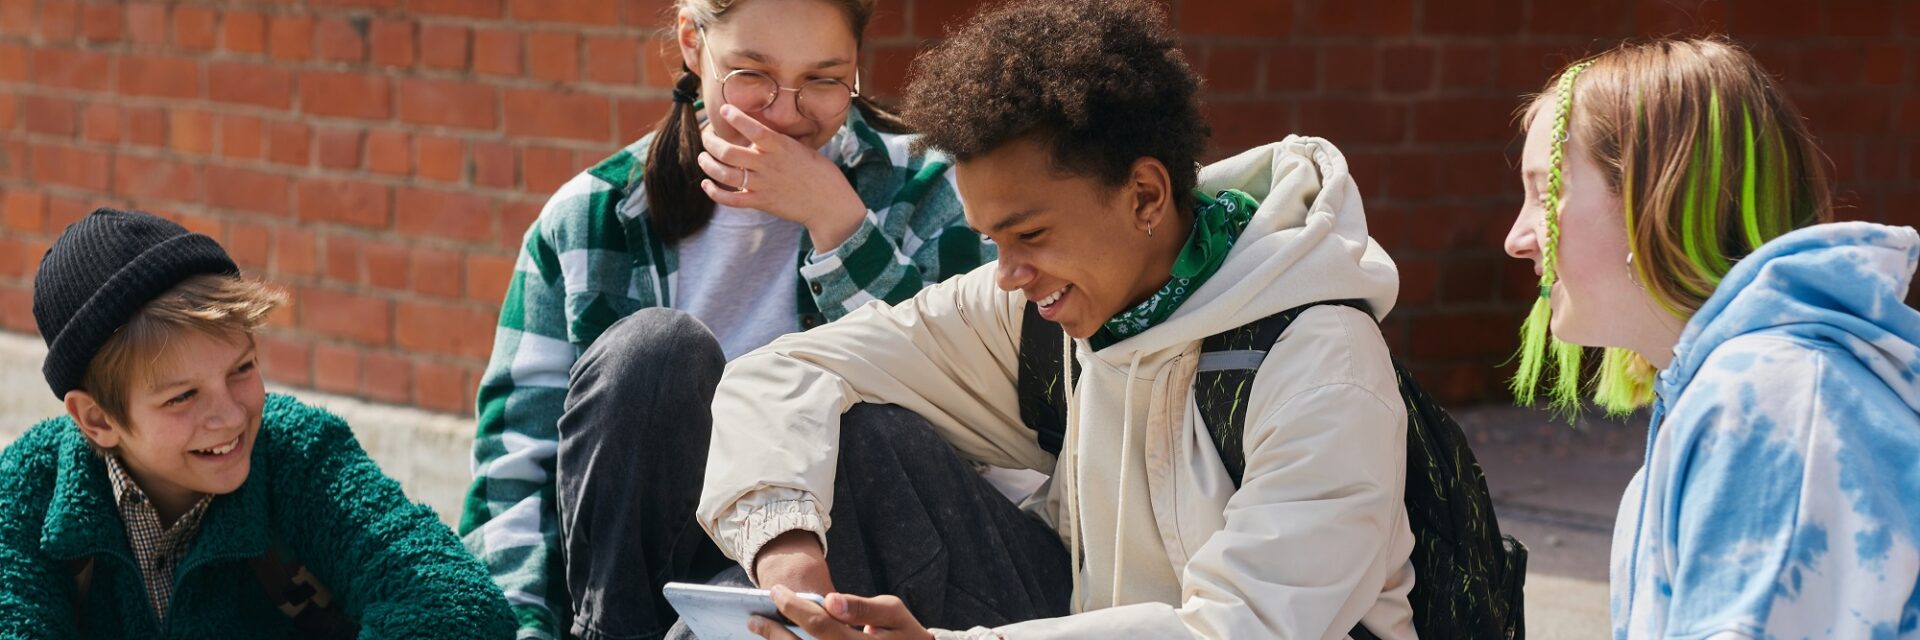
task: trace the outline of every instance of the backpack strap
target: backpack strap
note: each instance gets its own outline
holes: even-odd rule
[[[1061,373],[1063,369],[1062,352],[1064,333],[1058,324],[1047,320],[1040,314],[1037,304],[1029,302],[1025,305],[1019,341],[1016,391],[1019,399],[1021,420],[1036,433],[1037,441],[1044,450],[1058,457],[1065,434],[1067,409]],[[1076,361],[1073,370],[1077,378],[1080,368]]]
[[[1193,392],[1196,405],[1226,469],[1237,488],[1241,484],[1245,468],[1243,433],[1248,408],[1247,395],[1267,353],[1300,314],[1309,308],[1325,305],[1347,306],[1368,312],[1366,302],[1357,300],[1338,300],[1308,303],[1203,339]]]
[[[349,639],[357,636],[358,628],[344,613],[342,604],[300,563],[287,561],[277,552],[277,540],[265,553],[246,560],[260,587],[275,606],[293,622],[300,637],[312,639]]]

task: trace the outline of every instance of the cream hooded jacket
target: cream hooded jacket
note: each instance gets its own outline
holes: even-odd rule
[[[1082,340],[1069,343],[1084,370],[1071,386],[1067,436],[1059,460],[1044,451],[1021,421],[1014,386],[1024,295],[997,289],[993,264],[935,286],[892,308],[875,302],[828,326],[785,337],[728,365],[714,401],[713,439],[698,519],[720,547],[750,570],[761,546],[783,532],[802,528],[825,537],[833,498],[837,443],[840,415],[857,402],[898,404],[923,416],[966,458],[998,466],[1042,470],[1055,478],[1031,504],[1056,529],[1078,562],[1072,616],[940,635],[1024,638],[1343,638],[1358,621],[1385,640],[1414,638],[1407,595],[1414,579],[1409,557],[1414,542],[1403,507],[1406,414],[1377,320],[1349,307],[1323,306],[1302,313],[1267,355],[1247,396],[1245,484],[1236,491],[1190,397],[1202,338],[1309,302],[1361,298],[1383,316],[1394,303],[1399,278],[1389,257],[1369,237],[1358,191],[1338,150],[1325,140],[1294,136],[1203,168],[1200,190],[1241,189],[1262,203],[1222,267],[1164,323],[1096,352]]]

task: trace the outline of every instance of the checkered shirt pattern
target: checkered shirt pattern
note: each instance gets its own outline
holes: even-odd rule
[[[123,521],[134,558],[141,573],[156,620],[164,621],[173,593],[175,571],[197,533],[212,496],[204,495],[170,527],[164,526],[156,508],[126,470],[117,455],[104,455],[119,512]]]
[[[473,481],[464,503],[460,531],[466,545],[485,562],[513,606],[522,638],[565,638],[571,623],[561,552],[554,475],[558,419],[562,413],[570,369],[581,353],[610,325],[642,308],[670,306],[678,267],[675,249],[651,233],[639,171],[651,141],[650,134],[574,177],[556,192],[526,234],[502,308],[491,356],[477,393],[477,431],[473,454]],[[810,328],[839,317],[871,300],[900,302],[925,286],[992,260],[994,246],[966,227],[945,156],[910,151],[911,136],[876,132],[854,111],[824,150],[845,173],[869,211],[861,227],[837,249],[825,255],[796,255],[799,327]]]

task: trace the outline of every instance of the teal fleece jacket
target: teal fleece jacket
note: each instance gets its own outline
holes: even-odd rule
[[[360,638],[508,638],[515,630],[506,600],[485,570],[428,507],[408,501],[397,482],[381,473],[341,418],[283,395],[268,396],[247,479],[234,493],[215,497],[177,573],[171,607],[164,626],[153,615],[117,510],[103,460],[91,452],[81,432],[68,416],[43,421],[0,454],[0,638],[277,638],[294,636],[292,622],[271,603],[246,562],[276,544],[285,558],[302,562],[360,626]],[[93,557],[92,580],[81,622],[74,615],[76,560]]]

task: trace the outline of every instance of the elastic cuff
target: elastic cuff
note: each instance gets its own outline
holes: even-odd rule
[[[739,551],[737,558],[748,577],[755,585],[759,584],[754,565],[760,551],[768,542],[790,531],[803,530],[813,533],[818,537],[824,555],[828,550],[826,537],[827,521],[820,515],[817,502],[811,499],[774,501],[745,514],[741,537],[736,547]]]

